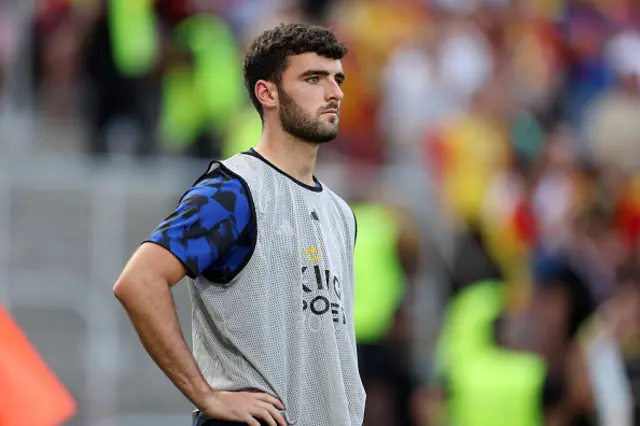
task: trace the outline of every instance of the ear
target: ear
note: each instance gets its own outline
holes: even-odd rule
[[[259,80],[256,84],[254,88],[254,92],[256,97],[262,105],[264,109],[271,109],[276,107],[278,102],[278,93],[276,85],[274,83],[264,80]]]

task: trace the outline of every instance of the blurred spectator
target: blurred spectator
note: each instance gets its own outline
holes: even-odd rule
[[[137,135],[131,142],[120,148],[143,155],[161,151],[216,159],[221,156],[223,140],[227,139],[228,126],[246,100],[242,81],[241,62],[234,35],[226,22],[190,0],[177,3],[168,1],[140,2],[132,9],[124,2],[118,1],[108,2],[103,9],[86,45],[86,68],[89,85],[95,90],[86,99],[89,103],[93,144],[90,151],[96,154],[103,154],[111,150],[110,145],[127,140],[127,135]]]
[[[405,211],[369,198],[351,203],[358,223],[358,232],[355,262],[356,290],[359,296],[354,308],[354,316],[360,371],[368,398],[364,426],[387,425],[411,425],[410,400],[416,384],[410,370],[408,354],[410,349],[410,330],[409,317],[403,305],[412,292],[411,284],[415,276],[419,249],[414,219]]]
[[[506,104],[504,94],[500,91],[498,82],[485,86],[474,95],[469,110],[456,115],[444,121],[426,140],[427,167],[441,180],[441,194],[445,203],[449,207],[456,218],[463,223],[478,223],[481,207],[490,185],[494,178],[509,167],[512,158],[512,154],[504,119]]]
[[[561,22],[563,34],[566,42],[565,48],[567,65],[565,85],[565,103],[566,113],[574,130],[583,136],[584,114],[589,103],[601,91],[606,89],[612,84],[613,74],[603,55],[603,48],[610,31],[608,20],[590,2],[570,1]],[[586,155],[587,148],[583,144],[583,139],[579,138],[577,147],[580,156]]]
[[[17,58],[17,47],[18,31],[13,10],[6,0],[0,3],[0,101],[6,88],[8,79],[10,78],[9,73]]]
[[[562,253],[545,254],[539,258],[534,269],[536,285],[533,303],[533,307],[538,323],[540,350],[549,364],[554,374],[562,374],[564,370],[565,355],[577,332],[587,319],[595,312],[596,301],[585,278],[570,263]]]
[[[576,208],[582,205],[581,168],[577,157],[571,131],[567,126],[559,125],[553,129],[548,136],[545,148],[539,161],[537,176],[533,191],[533,203],[539,228],[541,243],[547,246],[557,247],[566,243],[569,237],[568,233]]]
[[[168,151],[188,153],[199,157],[210,158],[219,158],[222,152],[230,152],[225,147],[236,135],[229,132],[242,131],[236,127],[230,127],[244,106],[248,106],[242,75],[242,64],[236,41],[228,24],[217,16],[199,13],[179,22],[171,31],[170,48],[174,56],[166,66],[162,80],[162,93],[161,136]],[[254,144],[259,137],[260,132],[252,135]],[[234,148],[233,153],[240,152]]]
[[[618,34],[609,41],[605,50],[607,62],[614,71],[616,76],[616,84],[608,90],[599,95],[591,104],[586,125],[594,153],[600,163],[606,166],[616,165],[626,170],[632,170],[640,168],[640,153],[634,149],[639,141],[638,136],[640,132],[640,33],[635,31]]]
[[[545,360],[535,353],[529,334],[519,327],[517,319],[507,314],[505,288],[499,280],[481,278],[455,295],[448,305],[444,324],[438,345],[438,364],[429,388],[422,392],[424,415],[431,425],[461,424],[481,426],[498,425],[561,425],[558,407],[561,400]]]
[[[50,0],[37,3],[39,7],[34,18],[33,41],[34,56],[33,65],[34,88],[38,96],[39,104],[48,114],[56,116],[60,119],[67,117],[73,111],[75,91],[74,86],[79,79],[80,63],[80,53],[83,40],[77,20],[73,19],[73,3],[63,0]]]
[[[639,341],[638,336],[640,312],[640,278],[637,258],[632,258],[617,270],[617,284],[612,298],[598,310],[582,328],[580,336],[573,350],[569,352],[569,367],[567,375],[570,409],[574,416],[586,419],[596,419],[607,424],[618,422],[622,424],[637,424],[640,417],[638,374]]]
[[[135,8],[128,8],[128,2],[118,1],[100,3],[100,12],[85,45],[85,71],[91,91],[85,98],[91,135],[89,151],[96,155],[104,155],[114,150],[145,155],[149,155],[154,149],[159,86],[158,74],[153,71],[159,66],[161,58],[160,34],[161,29],[151,1],[136,2]]]
[[[341,38],[350,46],[350,52],[343,64],[346,74],[350,76],[350,83],[344,86],[345,100],[341,108],[341,143],[339,149],[349,156],[364,164],[379,165],[387,160],[387,153],[382,136],[378,130],[394,119],[395,115],[387,116],[380,114],[383,89],[382,73],[387,62],[395,50],[401,46],[419,44],[424,34],[424,24],[427,12],[423,3],[410,1],[394,2],[385,0],[363,1],[359,0],[352,3],[340,2],[328,19],[330,23],[335,23],[336,29]],[[411,106],[395,104],[393,112],[400,112]],[[380,120],[380,128],[375,123],[376,117]],[[363,126],[367,121],[373,125]],[[392,145],[396,141],[388,140]]]

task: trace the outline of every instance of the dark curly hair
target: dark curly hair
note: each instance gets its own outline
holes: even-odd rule
[[[324,57],[340,60],[347,54],[346,46],[338,42],[334,34],[329,30],[320,26],[302,23],[282,24],[265,32],[254,40],[245,56],[244,65],[244,81],[251,100],[261,117],[263,113],[263,109],[254,92],[255,84],[262,79],[280,84],[282,75],[286,67],[286,61],[288,56],[312,52]]]

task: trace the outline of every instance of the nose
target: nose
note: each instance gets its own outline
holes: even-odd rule
[[[344,98],[344,94],[340,86],[337,82],[333,81],[330,84],[329,88],[326,93],[326,101],[340,101]]]

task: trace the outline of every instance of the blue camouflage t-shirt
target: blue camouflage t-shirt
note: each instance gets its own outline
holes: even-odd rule
[[[155,243],[167,249],[182,262],[188,271],[188,275],[192,278],[202,275],[211,281],[225,283],[231,280],[249,261],[255,242],[255,221],[249,195],[242,180],[225,169],[214,164],[182,197],[176,209],[156,228],[147,241]]]

